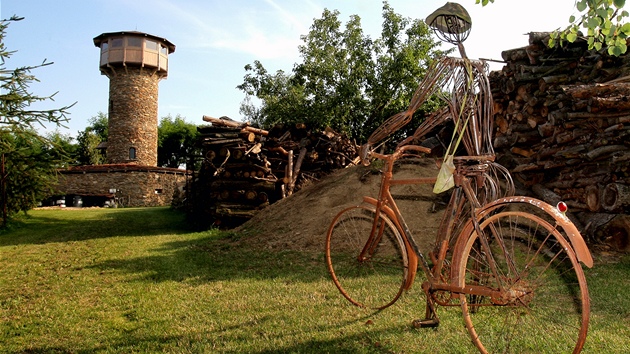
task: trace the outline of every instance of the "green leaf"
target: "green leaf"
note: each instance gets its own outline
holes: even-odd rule
[[[622,51],[620,47],[614,46],[612,46],[608,48],[608,53],[613,56],[620,56],[622,53]]]
[[[594,43],[594,47],[597,51],[601,50],[602,46],[602,43],[600,42],[596,42]]]
[[[575,41],[577,38],[577,34],[575,33],[571,33],[567,34],[567,35],[566,39],[571,43],[575,42]]]
[[[622,38],[617,37],[615,41],[615,46],[620,47],[622,47],[626,45],[626,40]]]
[[[627,35],[630,35],[630,23],[625,23],[620,29],[621,32]]]
[[[587,20],[589,21],[585,21],[587,24],[588,28],[595,28],[599,26],[601,22],[601,19],[598,17],[592,17]]]
[[[571,15],[569,19],[570,24],[571,23],[575,22],[575,18],[576,19],[574,15]]]
[[[554,39],[550,39],[548,42],[548,47],[552,48],[556,46],[556,40]]]
[[[580,12],[584,11],[587,7],[587,0],[584,0],[577,2],[576,7],[579,12]]]
[[[623,7],[624,7],[625,3],[625,0],[614,0],[614,3],[615,7],[619,8],[619,9]]]

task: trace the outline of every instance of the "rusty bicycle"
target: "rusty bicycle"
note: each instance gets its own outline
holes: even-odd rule
[[[366,163],[375,158],[384,162],[378,197],[365,196],[361,204],[341,210],[332,221],[326,236],[325,257],[328,269],[336,286],[344,297],[356,306],[381,309],[392,305],[413,283],[419,267],[427,279],[421,284],[426,300],[425,318],[413,321],[415,327],[434,327],[439,324],[438,307],[459,306],[472,341],[481,353],[493,352],[581,352],[586,339],[590,313],[590,300],[585,276],[581,264],[592,268],[593,260],[584,239],[566,214],[567,206],[562,202],[554,206],[534,198],[514,195],[514,184],[508,170],[495,161],[493,143],[493,102],[485,61],[467,59],[463,45],[472,25],[468,12],[459,4],[449,2],[426,18],[426,22],[440,39],[458,46],[462,58],[443,57],[434,62],[420,83],[407,110],[390,117],[374,131],[362,149],[361,159]],[[414,238],[390,190],[393,185],[434,184],[435,194],[452,190],[432,248],[425,254]],[[446,121],[454,122],[453,136],[443,158],[438,160],[440,171],[436,177],[394,178],[393,172],[396,161],[411,156],[430,154],[431,150],[415,142]],[[389,154],[375,152],[373,146],[409,122],[422,104],[434,95],[443,102],[443,108],[426,117],[414,134],[403,141]],[[466,149],[457,149],[461,141]]]
[[[501,167],[493,162],[494,156],[455,156],[454,189],[438,230],[433,250],[425,256],[411,234],[390,191],[391,186],[407,184],[435,183],[436,177],[422,177],[410,179],[394,179],[392,170],[397,160],[412,154],[429,153],[429,148],[406,144],[389,155],[371,152],[369,156],[385,161],[378,197],[364,197],[362,204],[344,209],[336,215],[329,228],[326,240],[326,263],[335,284],[345,298],[356,306],[383,309],[393,304],[414,281],[418,266],[428,279],[421,284],[427,299],[425,319],[413,321],[416,327],[438,326],[437,306],[460,306],[466,327],[474,343],[481,352],[499,352],[520,351],[532,338],[544,348],[553,352],[581,351],[587,332],[590,309],[588,289],[580,261],[590,268],[593,260],[578,230],[565,215],[567,205],[561,204],[555,207],[536,199],[527,197],[496,197],[497,185],[492,170]],[[493,201],[486,203],[479,198]]]

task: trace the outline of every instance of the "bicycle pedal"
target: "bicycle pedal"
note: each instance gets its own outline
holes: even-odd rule
[[[416,328],[435,328],[439,326],[439,319],[435,318],[431,319],[419,319],[413,320],[412,325]]]

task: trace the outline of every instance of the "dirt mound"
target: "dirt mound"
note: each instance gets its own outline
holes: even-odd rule
[[[334,216],[346,207],[361,204],[363,196],[377,197],[379,188],[381,175],[376,166],[354,166],[339,170],[308,186],[291,196],[275,203],[261,211],[236,230],[247,235],[241,239],[242,243],[264,249],[279,250],[283,249],[317,251],[323,250],[327,230]],[[392,187],[392,193],[412,233],[420,245],[430,245],[435,236],[442,215],[440,211],[448,201],[432,193],[433,185],[404,185]],[[437,175],[438,170],[434,161],[430,159],[398,161],[394,173],[395,178],[431,177]]]

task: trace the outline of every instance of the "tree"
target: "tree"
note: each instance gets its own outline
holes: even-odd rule
[[[46,139],[42,139],[34,130],[21,131],[17,133],[8,129],[0,129],[0,136],[3,146],[4,167],[6,174],[3,183],[6,190],[3,200],[7,209],[8,215],[14,214],[20,211],[26,211],[31,209],[52,192],[52,188],[57,180],[56,170],[64,160],[56,147]]]
[[[68,121],[67,115],[69,109],[72,105],[56,109],[44,110],[33,110],[27,109],[33,104],[45,101],[54,100],[55,93],[49,96],[38,96],[28,91],[30,83],[39,81],[30,73],[34,70],[54,63],[44,61],[39,65],[22,67],[11,70],[5,68],[4,65],[14,52],[7,51],[4,45],[4,39],[6,30],[10,21],[19,21],[24,19],[14,16],[7,20],[0,21],[0,62],[2,65],[0,69],[1,92],[0,97],[0,124],[16,131],[27,130],[32,129],[35,124],[45,128],[45,123],[52,123],[59,126]]]
[[[314,128],[323,128],[327,126],[345,133],[359,141],[365,141],[368,135],[388,117],[406,108],[417,85],[434,58],[445,53],[436,49],[440,44],[432,39],[429,28],[420,20],[412,20],[395,13],[388,3],[384,1],[382,14],[383,20],[381,37],[373,40],[362,32],[360,17],[353,15],[343,28],[338,18],[340,12],[324,10],[321,18],[314,21],[308,34],[301,37],[304,44],[299,47],[302,63],[296,64],[291,74],[286,74],[280,70],[273,74],[268,73],[261,62],[257,61],[245,67],[246,74],[243,83],[237,87],[246,94],[246,100],[242,103],[240,112],[253,122],[267,128],[279,123],[303,122]],[[423,111],[432,111],[437,105],[437,101],[429,101]],[[252,97],[260,100],[260,107],[253,106]],[[408,131],[402,131],[398,134],[405,135]]]
[[[79,146],[73,142],[74,138],[69,135],[71,134],[63,134],[58,129],[52,132],[47,134],[45,138],[49,144],[47,148],[48,151],[57,168],[63,168],[78,164],[78,150]]]
[[[11,22],[23,19],[13,15],[9,20],[0,20],[0,197],[2,201],[2,223],[6,226],[8,215],[20,211],[26,211],[36,205],[37,198],[41,196],[51,187],[55,180],[55,167],[57,163],[51,160],[49,143],[47,139],[37,134],[34,130],[34,126],[38,125],[44,127],[48,122],[60,127],[67,119],[68,110],[72,105],[56,109],[43,110],[31,109],[32,105],[53,99],[55,94],[48,96],[38,96],[29,91],[29,84],[38,80],[30,73],[35,69],[53,64],[45,61],[39,65],[8,69],[4,66],[13,53],[5,48],[4,41],[7,28]]]
[[[77,156],[78,163],[81,165],[97,165],[105,163],[106,158],[99,146],[102,143],[107,141],[108,133],[108,119],[106,114],[99,112],[97,115],[89,119],[89,125],[84,130],[79,132],[77,138],[78,147]]]
[[[588,50],[600,50],[605,46],[609,54],[616,56],[626,53],[627,49],[627,40],[630,35],[630,23],[623,23],[629,16],[628,11],[624,10],[625,0],[577,0],[575,4],[576,8],[580,14],[578,16],[572,15],[569,19],[569,25],[563,30],[559,29],[552,33],[548,44],[550,48],[558,45],[562,45],[564,41],[573,42],[581,36],[580,27],[587,31]],[[484,7],[489,3],[493,3],[495,0],[476,0],[476,4],[481,3]]]
[[[198,138],[197,126],[191,123],[186,122],[184,118],[177,114],[175,118],[169,115],[160,120],[158,128],[158,166],[176,168],[186,165],[188,157],[198,152],[196,143]]]

